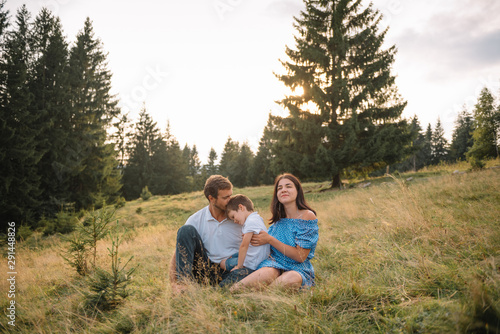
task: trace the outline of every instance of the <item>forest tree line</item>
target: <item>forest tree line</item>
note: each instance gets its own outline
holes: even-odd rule
[[[90,18],[86,20],[74,43],[68,44],[63,35],[60,19],[44,8],[34,19],[24,5],[18,10],[13,20],[0,1],[0,103],[1,109],[0,164],[2,221],[15,221],[35,228],[63,212],[78,212],[138,198],[146,186],[153,195],[166,195],[202,189],[205,179],[212,174],[226,175],[236,187],[270,184],[278,173],[292,172],[304,180],[330,180],[335,188],[340,186],[342,177],[374,175],[389,165],[400,170],[417,170],[425,166],[446,161],[470,159],[480,166],[482,159],[498,156],[499,107],[489,89],[484,88],[472,113],[464,109],[458,116],[451,144],[446,142],[440,121],[423,131],[416,116],[410,120],[403,119],[402,112],[406,104],[397,93],[391,68],[396,52],[395,46],[383,51],[381,47],[387,30],[378,31],[379,13],[370,6],[364,9],[360,5],[326,6],[305,0],[306,9],[296,21],[298,28],[296,49],[286,48],[290,61],[282,62],[288,74],[277,77],[289,88],[303,87],[303,93],[287,96],[279,102],[290,114],[284,117],[270,115],[255,153],[246,142],[241,143],[228,139],[220,155],[212,147],[206,164],[201,164],[196,145],[182,147],[171,133],[170,124],[162,131],[143,107],[135,124],[119,109],[117,98],[111,94],[111,76],[102,42],[95,36]],[[330,25],[334,16],[341,24]]]

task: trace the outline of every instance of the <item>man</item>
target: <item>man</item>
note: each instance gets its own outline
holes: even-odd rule
[[[232,183],[226,178],[219,175],[213,175],[208,178],[205,184],[204,193],[209,202],[209,205],[190,216],[185,224],[177,231],[176,251],[170,265],[170,279],[174,292],[182,291],[186,286],[182,284],[184,280],[194,280],[200,283],[223,286],[241,279],[250,273],[246,268],[238,269],[231,272],[222,270],[218,264],[238,251],[242,238],[241,226],[226,218],[226,206],[232,194]]]

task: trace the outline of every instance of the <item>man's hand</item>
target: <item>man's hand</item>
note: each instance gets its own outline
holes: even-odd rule
[[[226,260],[228,259],[223,259],[220,263],[220,265],[221,269],[226,270]]]

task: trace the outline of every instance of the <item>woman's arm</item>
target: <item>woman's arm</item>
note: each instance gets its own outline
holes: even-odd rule
[[[256,246],[264,245],[265,244],[269,244],[275,248],[284,255],[296,261],[301,263],[305,261],[309,255],[310,249],[305,249],[299,246],[294,247],[289,245],[287,245],[275,238],[270,235],[266,231],[262,231],[258,234],[254,234],[251,240],[251,245]]]

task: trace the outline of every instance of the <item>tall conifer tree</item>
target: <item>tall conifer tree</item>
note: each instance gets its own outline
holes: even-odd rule
[[[424,139],[422,149],[423,166],[427,166],[432,164],[432,139],[433,133],[432,128],[430,123],[429,122],[424,135]]]
[[[0,201],[1,219],[34,225],[37,211],[40,207],[40,177],[37,172],[37,165],[43,154],[38,151],[36,139],[39,132],[37,126],[40,116],[29,111],[30,104],[33,100],[33,96],[28,87],[31,73],[32,61],[30,46],[31,31],[30,26],[30,15],[24,4],[17,12],[14,30],[7,33],[2,49],[2,93],[0,98],[2,106],[0,113]],[[3,22],[2,35],[4,32],[6,21],[3,13],[0,17]]]
[[[71,122],[71,108],[69,104],[68,83],[68,46],[64,39],[59,19],[54,17],[45,7],[35,19],[32,37],[32,53],[34,58],[33,73],[29,88],[34,97],[29,109],[31,113],[38,115],[39,119],[38,126],[40,132],[37,137],[37,150],[44,154],[38,165],[38,172],[41,177],[41,183],[43,207],[43,214],[50,216],[54,215],[66,203],[70,201],[71,195],[69,185],[71,173],[73,169],[74,162],[69,159],[66,148],[67,143],[71,140],[72,131]]]
[[[139,119],[135,126],[135,131],[133,132],[128,150],[129,159],[124,170],[123,181],[124,185],[123,190],[126,199],[133,199],[138,198],[143,188],[146,186],[151,190],[153,175],[153,156],[158,149],[163,149],[166,153],[166,146],[161,144],[161,135],[156,123],[147,112],[144,106],[139,115]],[[155,193],[156,189],[152,189]]]
[[[448,144],[446,138],[444,138],[444,130],[441,123],[440,118],[438,118],[436,126],[432,134],[431,144],[432,148],[432,164],[437,164],[448,159]]]
[[[117,160],[118,158],[118,168],[123,171],[127,155],[127,147],[129,134],[130,123],[129,114],[121,114],[116,120],[113,124],[114,129],[114,133],[112,135],[112,139],[115,146],[115,150],[117,151],[118,155]]]
[[[347,168],[367,171],[399,160],[409,139],[405,120],[400,119],[406,103],[402,101],[397,93],[391,69],[396,51],[394,45],[383,51],[382,46],[387,29],[379,33],[378,25],[381,19],[380,13],[370,6],[362,8],[362,1],[342,0],[318,1],[304,0],[306,8],[296,20],[296,49],[287,48],[286,53],[290,60],[282,62],[288,74],[277,76],[290,89],[302,88],[304,93],[287,96],[280,103],[290,111],[289,117],[271,117],[277,129],[275,136],[278,142],[273,145],[273,152],[276,156],[275,172],[289,171],[308,178],[311,166],[319,161],[324,166],[317,172],[332,178],[332,187],[340,186],[340,174]]]
[[[232,169],[231,182],[237,187],[245,187],[249,185],[250,177],[250,170],[254,157],[250,147],[245,141],[239,148],[239,151],[234,161],[234,165]]]
[[[396,166],[397,170],[402,171],[412,170],[415,171],[423,167],[422,158],[422,150],[424,142],[424,135],[421,133],[422,129],[419,122],[418,117],[415,115],[412,119],[409,125],[409,132],[411,136],[411,144],[408,149],[408,157],[402,162]]]
[[[272,129],[272,124],[271,120],[268,120],[268,123],[264,129],[263,134],[259,142],[259,146],[255,158],[253,159],[250,171],[250,185],[265,185],[272,184],[274,180],[274,175],[271,168],[271,161],[273,161],[273,157],[271,152],[272,140],[270,133]]]
[[[77,159],[79,165],[72,178],[73,198],[78,207],[88,207],[101,198],[111,203],[117,196],[121,186],[119,180],[120,174],[116,167],[116,154],[114,150],[114,145],[106,142],[107,136],[106,130],[110,126],[112,119],[120,113],[114,96],[110,95],[111,83],[111,72],[107,69],[106,56],[103,50],[101,41],[95,37],[90,19],[86,18],[82,32],[77,33],[76,44],[71,48],[69,62],[70,69],[69,73],[74,135],[72,143],[67,147]]]
[[[227,177],[231,180],[235,173],[236,164],[236,160],[239,154],[239,143],[235,141],[228,137],[223,150],[219,166],[219,171],[223,176]]]
[[[218,174],[219,172],[217,162],[218,157],[216,152],[213,146],[210,150],[208,158],[207,164],[203,165],[202,171],[203,177],[203,179],[207,179],[209,176]]]
[[[481,92],[473,111],[474,117],[474,126],[473,137],[474,143],[467,155],[467,157],[473,157],[477,159],[481,159],[499,157],[499,152],[500,114],[500,108],[496,108],[494,98],[490,90],[486,87],[484,87]]]
[[[166,144],[167,150],[167,165],[165,166],[165,170],[168,174],[168,183],[167,194],[175,194],[183,192],[187,190],[187,184],[188,166],[182,158],[182,151],[178,142],[174,135],[171,132],[170,122],[168,122],[163,138]]]
[[[463,111],[459,113],[455,122],[455,127],[452,136],[452,142],[450,148],[450,158],[454,160],[465,160],[466,156],[466,152],[473,146],[473,140],[472,136],[473,128],[473,120],[472,116],[464,105]]]

